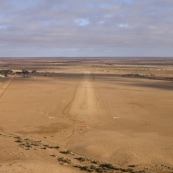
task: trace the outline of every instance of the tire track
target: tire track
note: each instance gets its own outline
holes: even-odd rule
[[[8,79],[5,83],[1,88],[3,89],[1,90],[0,91],[0,99],[2,96],[8,88],[12,82],[14,78],[13,76],[12,78]]]

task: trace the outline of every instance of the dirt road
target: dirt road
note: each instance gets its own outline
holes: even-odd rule
[[[94,118],[99,115],[99,109],[98,104],[94,87],[93,83],[93,79],[92,74],[88,72],[84,74],[78,87],[76,92],[75,97],[71,105],[69,112],[70,116],[78,120],[83,121],[87,121]]]

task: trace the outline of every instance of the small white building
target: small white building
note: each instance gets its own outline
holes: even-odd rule
[[[5,76],[4,75],[0,75],[0,77],[4,78]]]

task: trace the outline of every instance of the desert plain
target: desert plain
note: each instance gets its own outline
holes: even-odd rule
[[[173,59],[169,58],[0,58],[0,70],[13,70],[7,77],[0,75],[0,173],[63,173],[98,172],[113,172],[118,173],[122,172],[137,173],[161,172],[168,173],[173,173]],[[28,71],[28,74],[22,73],[22,69]]]

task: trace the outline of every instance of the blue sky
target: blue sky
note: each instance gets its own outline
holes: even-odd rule
[[[86,0],[62,0],[9,0],[0,0],[0,57],[25,57],[48,56],[52,57],[65,56],[70,56],[74,57],[79,56],[85,57],[96,56],[98,57],[103,56],[112,57],[127,56],[131,57],[136,56],[145,57],[143,56],[173,57],[173,0]]]

